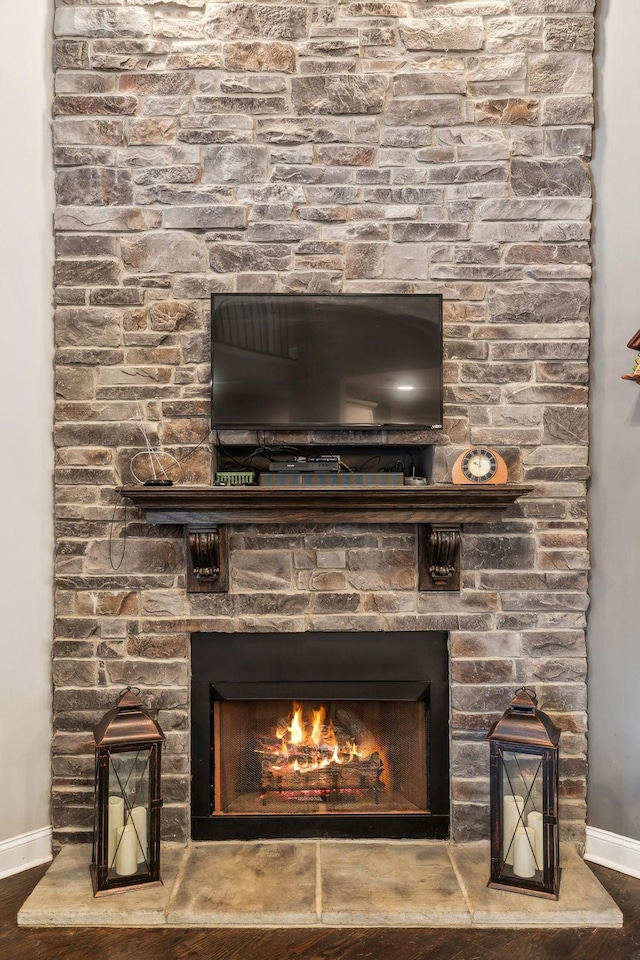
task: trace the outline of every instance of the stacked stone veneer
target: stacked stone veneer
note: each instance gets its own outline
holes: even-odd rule
[[[580,838],[585,819],[585,622],[588,559],[586,525],[588,336],[593,0],[492,0],[308,3],[125,0],[69,4],[58,0],[56,12],[54,136],[56,169],[57,565],[54,658],[54,825],[58,839],[85,837],[90,827],[93,765],[91,727],[125,684],[139,685],[167,733],[164,787],[166,836],[187,838],[189,783],[189,633],[196,629],[223,631],[442,629],[450,630],[452,695],[452,786],[454,835],[461,840],[486,833],[488,796],[486,730],[518,684],[529,683],[562,728],[563,833]],[[124,559],[122,538],[108,544],[118,483],[129,480],[128,459],[142,445],[137,422],[183,461],[183,483],[211,482],[211,444],[198,445],[209,425],[208,297],[211,291],[444,292],[447,444],[436,450],[436,479],[445,480],[453,458],[465,443],[489,443],[506,452],[512,481],[534,482],[536,492],[499,527],[468,526],[464,538],[464,586],[459,594],[418,594],[413,527],[236,527],[232,533],[230,595],[187,596],[181,528],[150,528],[131,510]]]

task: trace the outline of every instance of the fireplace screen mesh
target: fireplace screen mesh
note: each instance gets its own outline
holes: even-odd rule
[[[362,701],[216,700],[213,706],[214,779],[213,786],[213,814],[260,814],[403,813],[428,811],[427,753],[427,707],[423,701]]]

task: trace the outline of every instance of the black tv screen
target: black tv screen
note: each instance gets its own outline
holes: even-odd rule
[[[437,429],[442,427],[442,299],[440,295],[406,295],[212,294],[212,332],[213,426],[217,428],[338,427],[417,427]]]

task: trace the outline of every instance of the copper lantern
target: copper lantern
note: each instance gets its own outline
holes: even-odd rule
[[[547,715],[538,709],[535,693],[525,688],[519,688],[504,715],[493,726],[487,736],[490,746],[490,787],[491,873],[488,886],[558,900],[560,872],[559,865],[558,793],[558,747],[560,732]]]
[[[161,750],[165,735],[143,707],[137,690],[128,687],[120,695],[116,707],[107,713],[94,729],[96,750],[95,767],[95,812],[91,874],[95,896],[144,884],[161,884],[159,865],[160,856]]]

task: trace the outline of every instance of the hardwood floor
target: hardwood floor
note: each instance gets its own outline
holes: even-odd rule
[[[86,928],[34,929],[16,927],[16,915],[21,905],[44,873],[47,867],[38,867],[0,882],[0,960],[372,960],[515,960],[578,960],[640,960],[640,881],[594,865],[593,871],[625,913],[623,930],[459,930],[372,929],[362,930],[247,930]]]

